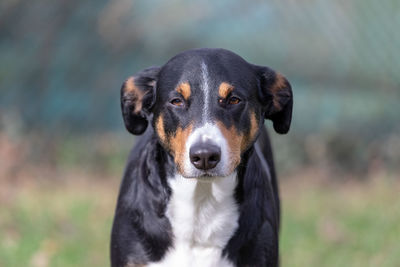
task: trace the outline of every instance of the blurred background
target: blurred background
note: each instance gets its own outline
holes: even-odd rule
[[[281,240],[281,266],[400,266],[398,238],[400,234],[400,114],[400,2],[396,0],[333,0],[228,1],[94,0],[83,1],[73,0],[2,0],[0,7],[0,266],[108,266],[108,245],[114,207],[126,158],[135,138],[125,130],[120,112],[119,90],[124,79],[146,67],[163,64],[180,51],[198,47],[220,47],[234,51],[252,63],[269,66],[283,73],[292,84],[295,104],[292,128],[288,135],[281,136],[271,132],[280,180],[283,209]]]

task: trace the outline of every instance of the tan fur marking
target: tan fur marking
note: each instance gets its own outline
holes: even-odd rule
[[[257,122],[256,117],[254,112],[251,112],[250,115],[250,121],[251,125],[249,133],[243,139],[243,141],[241,145],[241,150],[242,152],[247,149],[250,144],[254,139],[258,131],[259,127]]]
[[[254,139],[258,131],[258,124],[254,112],[251,112],[250,117],[250,121],[251,125],[249,133],[245,135],[239,134],[236,128],[232,125],[229,129],[221,122],[217,122],[217,126],[221,131],[225,138],[228,143],[229,149],[229,157],[228,162],[230,162],[229,171],[232,172],[237,166],[240,162],[241,158],[241,154],[246,150]]]
[[[234,88],[232,85],[226,82],[222,82],[219,87],[219,96],[224,99],[228,97],[227,96],[231,93]]]
[[[176,87],[176,91],[180,93],[184,98],[186,100],[188,100],[191,95],[191,88],[189,83],[185,82],[180,84],[179,84],[177,88]]]
[[[221,122],[217,122],[216,124],[222,133],[228,143],[229,149],[229,156],[228,161],[230,164],[229,169],[229,173],[233,171],[237,166],[240,162],[241,149],[241,145],[243,138],[243,136],[239,134],[238,133],[237,129],[232,125],[229,129]]]
[[[282,108],[279,102],[279,97],[276,93],[286,87],[286,80],[283,75],[279,74],[281,73],[276,73],[276,79],[271,89],[271,91],[273,95],[273,104],[276,109],[279,110]]]
[[[250,138],[253,140],[255,137],[255,136],[259,129],[259,125],[257,121],[256,116],[254,112],[251,112],[250,118],[251,122]]]
[[[158,135],[163,143],[166,143],[167,139],[164,127],[163,115],[160,115],[157,120],[156,123],[156,130]]]
[[[179,126],[174,136],[171,136],[169,140],[170,149],[174,156],[174,159],[177,166],[178,171],[182,173],[183,169],[184,156],[185,152],[185,148],[187,141],[188,138],[192,131],[193,126],[192,124],[187,127],[183,129]]]
[[[123,88],[124,94],[129,94],[133,96],[133,100],[135,101],[135,108],[133,112],[136,114],[140,112],[142,108],[142,100],[145,93],[140,90],[135,84],[134,79],[134,77],[129,77],[125,82]]]

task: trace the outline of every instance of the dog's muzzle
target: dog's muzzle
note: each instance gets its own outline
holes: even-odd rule
[[[221,158],[221,151],[220,147],[209,142],[205,143],[201,142],[203,143],[197,143],[193,145],[190,149],[189,153],[190,161],[194,167],[200,170],[204,170],[205,171],[216,167],[219,162],[220,162]]]

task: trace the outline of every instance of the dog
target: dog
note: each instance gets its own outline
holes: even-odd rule
[[[127,79],[121,88],[121,109],[126,129],[134,135],[142,135],[137,141],[129,157],[120,189],[111,235],[111,263],[112,267],[133,266],[213,267],[252,266],[279,266],[278,238],[279,234],[280,208],[277,183],[270,141],[264,125],[265,118],[271,120],[276,133],[285,134],[289,130],[292,116],[293,96],[291,86],[286,78],[268,67],[251,64],[233,52],[222,49],[203,48],[185,51],[170,59],[165,65],[146,69]]]

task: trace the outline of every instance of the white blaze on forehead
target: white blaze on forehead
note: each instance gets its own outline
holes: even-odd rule
[[[210,92],[209,77],[207,65],[203,62],[201,64],[202,81],[201,88],[203,90],[204,96],[204,104],[202,116],[202,120],[203,122],[208,121],[210,113],[209,112],[209,96]]]
[[[210,93],[211,89],[209,73],[207,66],[204,62],[201,62],[201,83],[200,87],[203,92],[203,102],[204,104],[200,122],[201,125],[190,134],[185,145],[185,152],[183,167],[185,175],[189,177],[196,177],[204,175],[204,171],[199,170],[194,167],[190,160],[190,148],[197,143],[205,143],[217,145],[221,150],[221,157],[220,161],[214,169],[206,171],[208,175],[217,176],[226,176],[229,164],[229,147],[224,136],[218,127],[211,121],[210,104]]]

